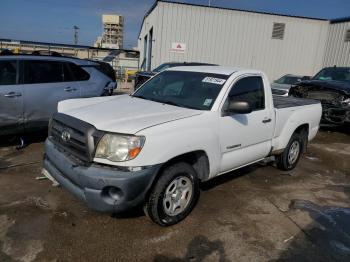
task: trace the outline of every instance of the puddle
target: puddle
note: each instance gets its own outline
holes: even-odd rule
[[[350,208],[327,206],[320,206],[309,201],[301,200],[291,200],[290,209],[296,209],[308,212],[311,218],[315,221],[315,225],[311,225],[311,229],[307,230],[307,234],[311,237],[313,241],[317,242],[322,248],[326,248],[332,255],[335,259],[350,261]]]

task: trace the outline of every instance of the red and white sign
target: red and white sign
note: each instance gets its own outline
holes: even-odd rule
[[[184,53],[186,50],[186,44],[184,43],[183,43],[176,42],[172,43],[171,51],[173,52]]]

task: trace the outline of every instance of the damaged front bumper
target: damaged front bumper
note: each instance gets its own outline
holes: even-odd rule
[[[139,171],[127,171],[119,169],[115,167],[93,164],[86,166],[78,164],[66,154],[59,149],[47,138],[45,145],[44,167],[55,180],[63,187],[73,194],[77,198],[86,203],[88,207],[96,211],[111,213],[119,213],[137,206],[143,203],[147,193],[150,188],[159,169],[160,165],[146,167]]]
[[[350,96],[348,93],[338,90],[316,86],[301,85],[299,86],[295,86],[290,90],[290,95],[301,98],[305,98],[319,100],[322,105],[322,116],[321,123],[326,124],[335,125],[342,126],[340,125],[350,124]]]
[[[331,105],[324,103],[322,105],[323,110],[322,111],[322,122],[326,124],[340,125],[349,124],[350,124],[350,106],[346,106],[342,107],[340,106],[336,107],[333,105]]]

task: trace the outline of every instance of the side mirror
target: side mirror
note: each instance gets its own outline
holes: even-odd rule
[[[226,115],[233,114],[248,114],[252,112],[252,110],[248,102],[242,101],[230,101],[228,107],[225,111]]]

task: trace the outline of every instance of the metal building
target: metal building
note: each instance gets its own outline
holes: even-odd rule
[[[345,18],[335,19],[330,21],[328,36],[324,58],[323,66],[350,66],[350,17]]]
[[[164,62],[179,61],[212,63],[229,66],[236,66],[253,68],[263,70],[271,80],[275,79],[286,73],[291,73],[301,75],[313,75],[323,67],[327,41],[329,25],[329,20],[319,19],[240,10],[205,6],[172,2],[161,0],[156,2],[144,18],[138,40],[138,46],[140,53],[140,64],[143,69],[152,69]]]

